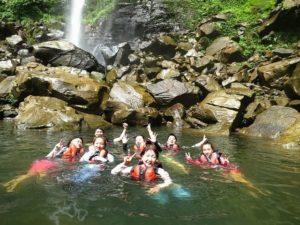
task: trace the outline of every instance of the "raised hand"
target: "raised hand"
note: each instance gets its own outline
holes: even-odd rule
[[[185,159],[188,160],[192,160],[192,158],[189,152],[188,152],[186,153],[185,154]]]
[[[122,143],[125,144],[127,144],[129,139],[127,134],[125,134],[122,139]]]

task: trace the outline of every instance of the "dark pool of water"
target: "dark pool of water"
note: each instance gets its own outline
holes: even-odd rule
[[[116,158],[116,162],[98,175],[84,182],[72,182],[72,178],[80,168],[76,165],[39,179],[35,177],[22,182],[14,192],[7,193],[3,184],[17,176],[26,173],[32,161],[43,158],[61,137],[69,137],[78,133],[74,132],[22,131],[14,129],[10,121],[0,121],[0,128],[0,195],[0,225],[23,225],[42,224],[69,225],[83,224],[87,225],[100,224],[160,224],[171,225],[191,224],[266,225],[293,225],[300,224],[300,162],[300,150],[286,150],[273,144],[268,140],[241,137],[237,136],[226,137],[214,135],[207,136],[218,148],[229,155],[231,162],[240,166],[244,183],[237,182],[222,170],[208,169],[187,165],[183,159],[185,151],[190,151],[192,155],[197,155],[198,150],[188,147],[202,139],[202,134],[190,131],[171,130],[164,128],[154,128],[159,134],[158,138],[163,140],[169,132],[175,132],[183,149],[180,154],[173,159],[183,165],[184,169],[175,165],[174,162],[161,158],[166,169],[176,184],[157,195],[146,195],[147,184],[134,182],[125,177],[111,177],[110,172],[111,168],[122,160],[122,150],[120,145],[111,145],[110,149]],[[122,129],[117,127],[106,131],[110,139],[119,135]],[[145,128],[130,128],[130,136],[140,133],[146,134]],[[79,133],[86,140],[92,140],[94,130]],[[179,186],[189,195],[175,193]]]

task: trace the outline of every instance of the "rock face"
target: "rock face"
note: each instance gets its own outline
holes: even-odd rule
[[[263,84],[267,84],[272,85],[272,81],[275,81],[280,78],[290,73],[291,75],[292,68],[294,68],[300,61],[300,57],[296,57],[298,58],[295,58],[283,60],[273,63],[263,66],[259,67],[257,71],[258,74]]]
[[[262,137],[275,139],[275,142],[279,143],[287,147],[296,145],[300,140],[300,114],[294,109],[288,107],[276,106],[272,106],[267,110],[258,115],[256,119],[252,125],[247,128],[241,129],[241,133],[252,136]]]
[[[176,102],[181,103],[185,106],[190,106],[196,103],[199,99],[199,93],[192,87],[185,83],[180,82],[176,80],[168,79],[159,82],[155,84],[151,84],[147,85],[147,88],[152,95],[153,95],[157,102],[159,104],[163,106],[171,105]]]
[[[16,126],[21,129],[39,129],[48,128],[52,130],[76,130],[82,127],[95,128],[99,126],[106,128],[110,126],[110,124],[102,119],[100,116],[83,114],[84,113],[79,113],[75,110],[67,105],[67,103],[61,100],[55,98],[49,97],[28,96],[21,104],[19,108],[19,115],[15,118]]]
[[[71,105],[88,110],[100,111],[100,105],[109,93],[109,89],[107,85],[102,85],[89,77],[88,74],[84,75],[83,71],[72,72],[71,68],[48,68],[36,63],[31,63],[26,66],[17,68],[17,76],[12,89],[12,93],[19,102],[23,100],[26,96],[31,95],[52,96],[67,102]]]
[[[48,97],[44,97],[28,96],[21,104],[19,108],[19,113],[16,119],[16,127],[23,129],[36,129],[49,128],[57,130],[74,129],[78,129],[80,128],[83,117],[77,113],[75,110],[68,106],[66,102],[55,98]]]
[[[243,59],[242,54],[242,50],[240,46],[235,42],[228,37],[221,37],[214,40],[214,41],[206,50],[206,55],[211,56],[213,56],[218,60],[224,63],[229,63],[235,61],[240,61]]]
[[[125,104],[130,108],[134,109],[141,108],[145,106],[155,105],[155,101],[151,95],[142,87],[134,83],[119,81],[119,82],[115,83],[112,88],[110,94],[111,101],[112,100],[121,102]]]
[[[77,47],[71,43],[65,40],[61,40],[57,41],[50,41],[41,43],[33,46],[34,50],[33,52],[35,57],[39,59],[46,65],[50,64],[53,66],[64,66],[73,67],[91,72],[92,71],[103,72],[105,71],[104,67],[99,64],[94,56],[87,52]]]
[[[232,131],[241,125],[243,111],[249,103],[250,97],[245,96],[238,94],[228,94],[223,90],[209,93],[206,98],[195,108],[190,112],[191,115],[202,122],[210,124],[219,123],[227,126],[228,130]]]
[[[258,33],[262,36],[267,34],[271,31],[276,30],[280,30],[290,28],[297,28],[297,27],[300,22],[300,2],[297,0],[283,0],[282,4],[273,11],[267,19],[266,19],[258,30]]]
[[[285,92],[289,98],[290,97],[292,99],[300,99],[300,63],[298,63],[297,66],[292,75],[285,84],[284,87]]]

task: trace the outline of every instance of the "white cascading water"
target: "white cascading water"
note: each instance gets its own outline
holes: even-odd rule
[[[80,44],[81,34],[81,27],[82,13],[83,7],[85,3],[85,0],[72,0],[71,5],[71,15],[69,23],[67,27],[67,32],[66,39],[68,40],[77,46],[81,45]]]

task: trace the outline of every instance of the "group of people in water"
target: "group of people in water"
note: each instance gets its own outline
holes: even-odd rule
[[[137,180],[153,181],[159,178],[163,180],[163,183],[158,184],[149,190],[150,193],[158,192],[162,188],[169,186],[172,182],[168,172],[164,169],[162,164],[159,160],[159,154],[163,151],[167,152],[170,155],[176,155],[180,150],[176,135],[172,133],[168,135],[166,143],[163,145],[157,141],[157,134],[152,131],[150,123],[147,127],[149,138],[147,139],[142,135],[137,135],[135,138],[135,143],[132,148],[128,148],[128,142],[129,138],[127,133],[128,125],[123,122],[123,130],[120,136],[114,139],[113,142],[122,142],[124,154],[123,162],[114,167],[111,171],[111,174],[115,175],[120,174],[130,176],[132,179]],[[77,161],[95,164],[96,163],[110,163],[114,162],[114,157],[107,149],[108,140],[103,129],[99,128],[95,130],[95,136],[91,145],[89,146],[87,151],[84,151],[82,138],[78,137],[74,138],[65,146],[62,141],[55,145],[54,149],[46,156],[48,159],[59,158],[70,161]],[[193,147],[200,147],[200,155],[195,159],[192,158],[189,152],[185,153],[185,158],[187,163],[195,165],[221,165],[225,166],[229,165],[228,159],[215,150],[204,134],[202,141],[192,146]]]

